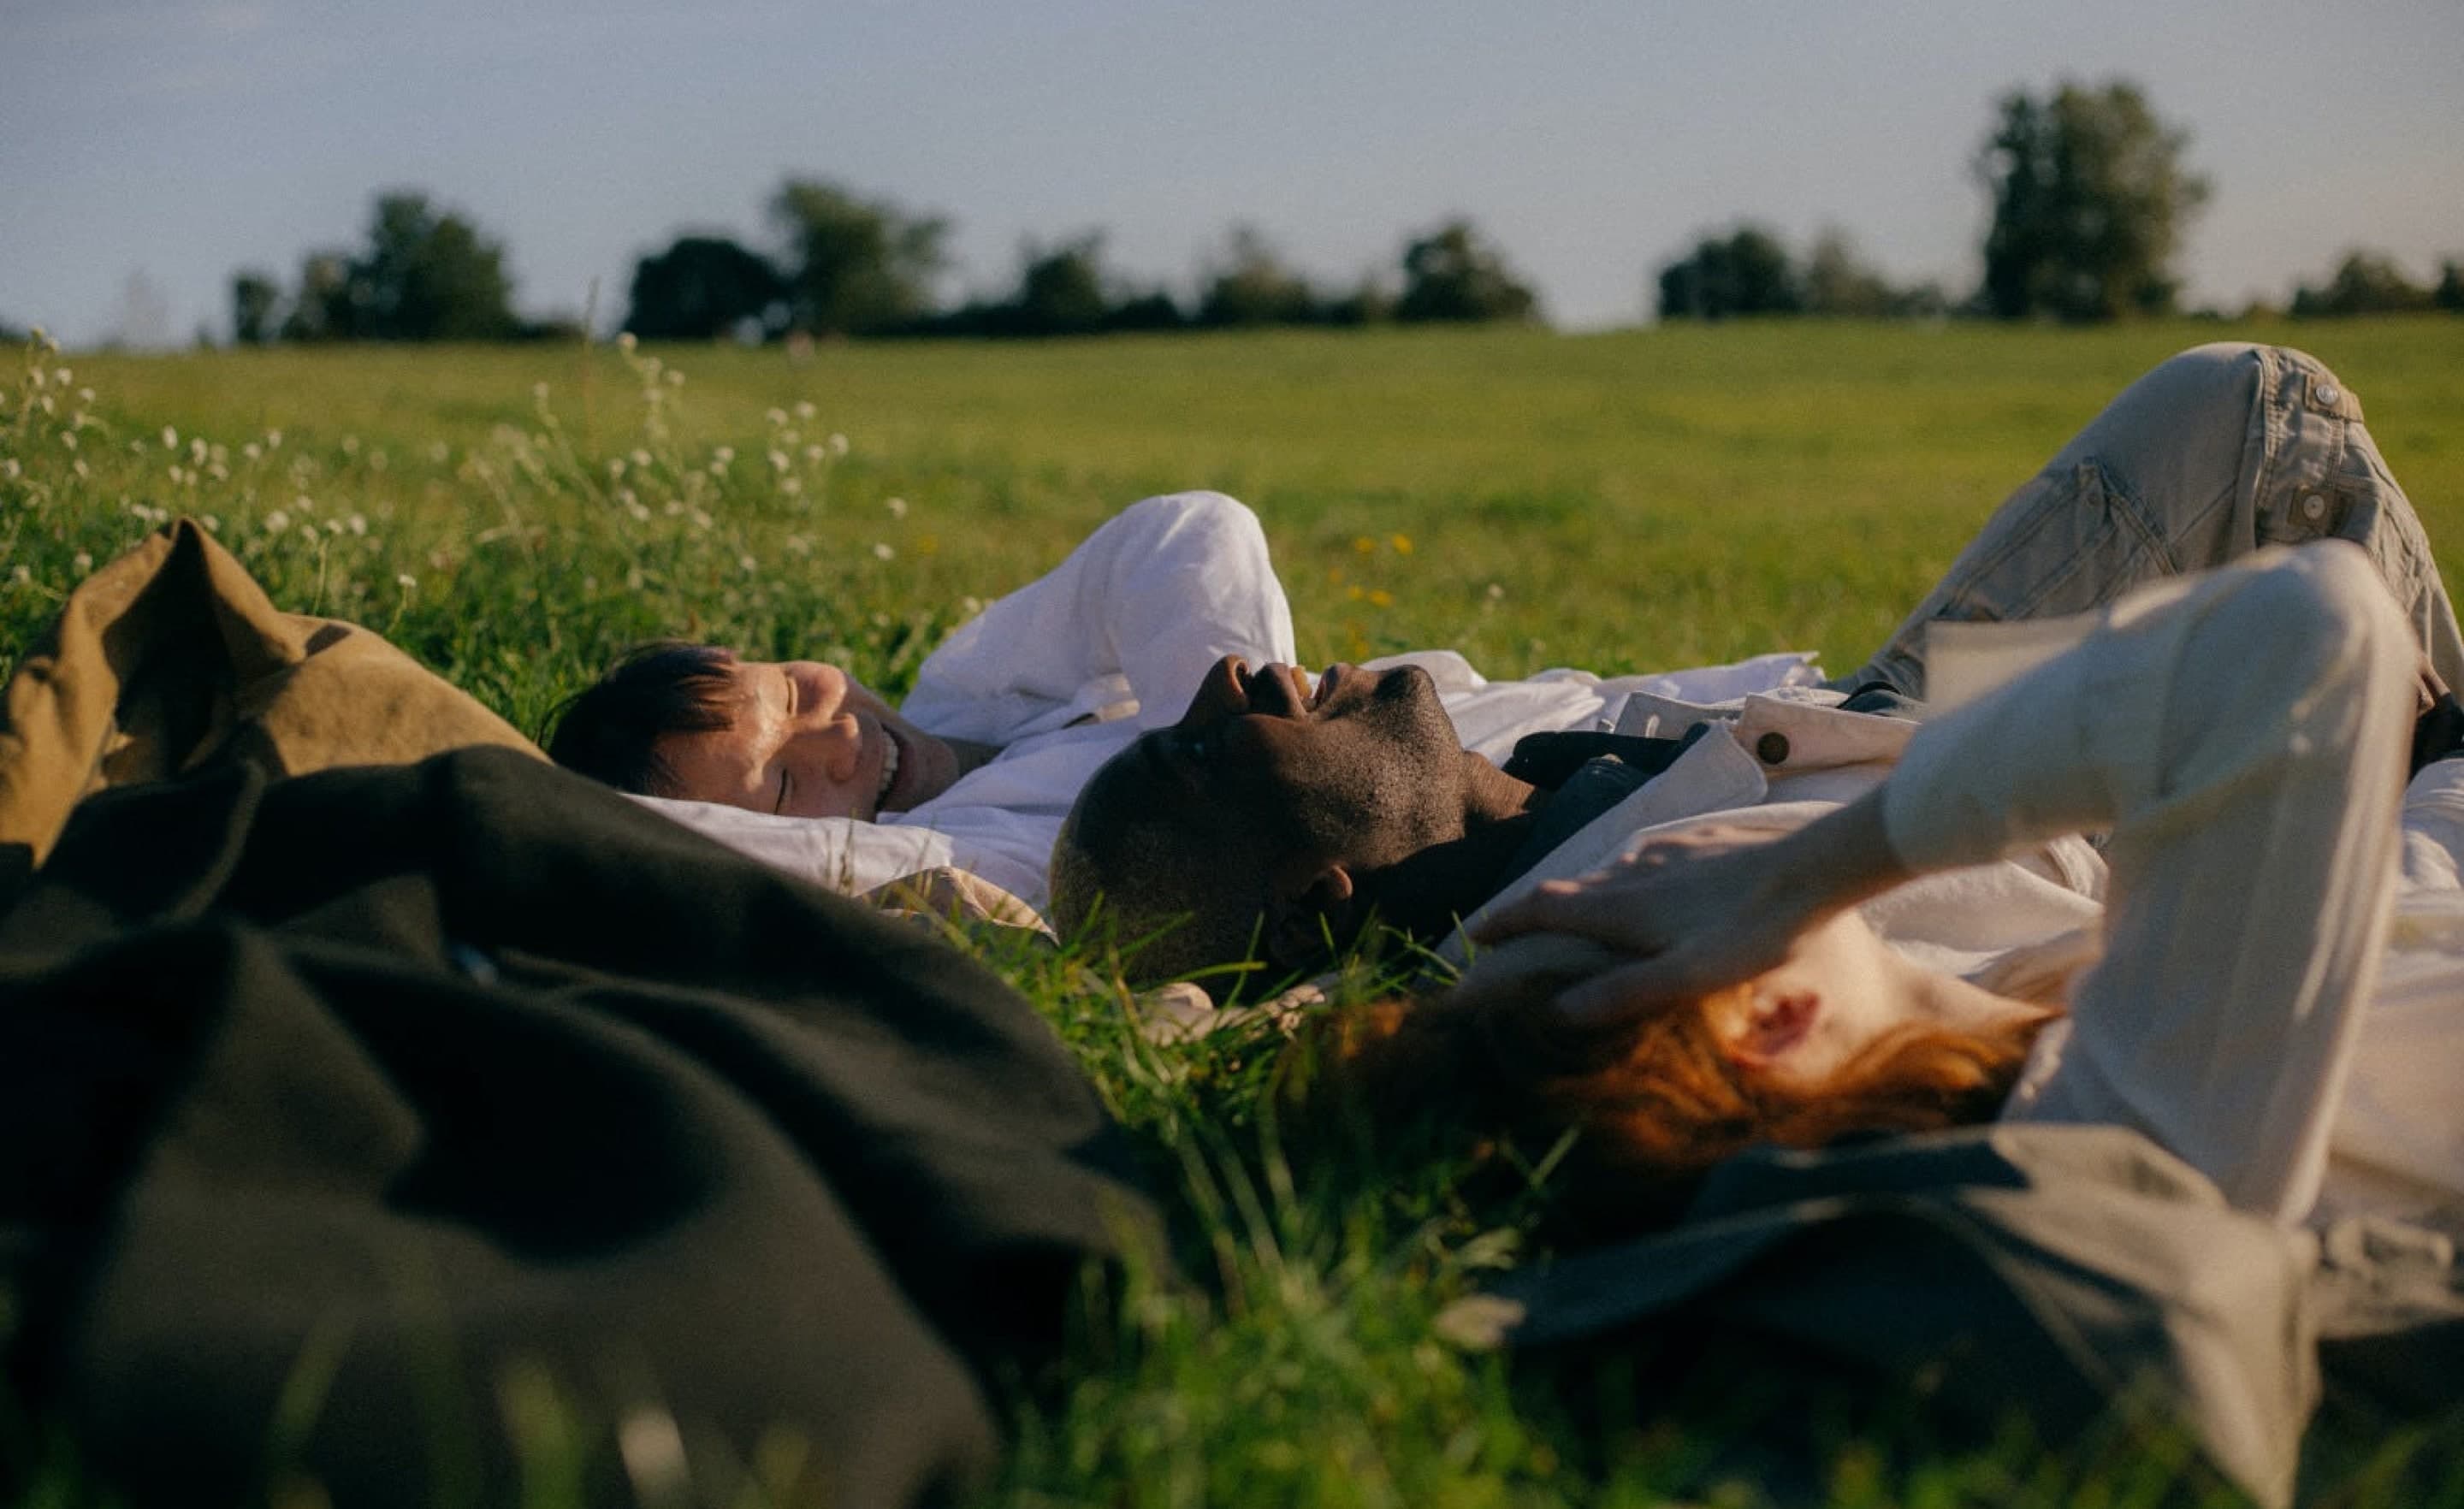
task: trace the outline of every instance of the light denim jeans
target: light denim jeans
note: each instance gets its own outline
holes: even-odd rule
[[[2419,520],[2367,432],[2357,396],[2317,359],[2289,348],[2216,342],[2172,357],[2131,384],[1992,515],[1936,587],[1864,667],[1831,684],[1846,689],[1881,680],[1918,699],[1925,695],[1925,636],[1931,622],[2040,619],[2093,610],[2150,580],[2222,566],[2265,545],[2341,537],[2363,546],[2437,673],[2452,688],[2464,689],[2464,641]]]

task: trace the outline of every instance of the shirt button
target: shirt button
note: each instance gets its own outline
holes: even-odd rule
[[[2329,406],[2337,405],[2341,397],[2341,391],[2338,385],[2331,382],[2322,382],[2318,383],[2314,389],[2314,396],[2320,405]]]
[[[1769,732],[1759,737],[1756,744],[1756,754],[1765,764],[1776,766],[1785,762],[1789,755],[1791,745],[1786,735],[1777,732]]]
[[[2321,495],[2314,493],[2302,499],[2301,510],[2304,517],[2314,522],[2322,518],[2326,511],[2326,501]]]

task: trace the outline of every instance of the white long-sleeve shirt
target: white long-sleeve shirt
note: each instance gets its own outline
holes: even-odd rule
[[[1001,754],[932,800],[874,821],[790,818],[695,801],[641,797],[636,799],[764,863],[852,894],[936,865],[971,870],[1042,911],[1050,848],[1077,794],[1097,768],[1144,731],[1178,720],[1207,668],[1227,653],[1256,664],[1296,661],[1289,610],[1255,514],[1221,492],[1193,492],[1142,499],[1099,527],[1048,574],[997,601],[955,632],[925,660],[901,713],[935,735],[1001,746]],[[1556,669],[1522,681],[1489,682],[1452,650],[1397,656],[1428,669],[1465,746],[1502,763],[1517,739],[1533,731],[1590,728],[1636,690],[1709,701],[1817,680],[1810,656],[1784,653],[1667,675],[1608,678]]]

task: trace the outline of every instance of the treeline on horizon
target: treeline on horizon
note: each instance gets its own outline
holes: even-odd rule
[[[1023,248],[1015,283],[1006,293],[944,305],[934,293],[948,265],[949,220],[816,178],[789,177],[769,199],[770,244],[756,248],[727,233],[685,233],[635,263],[622,329],[649,340],[1066,337],[1124,331],[1541,320],[1541,301],[1497,243],[1470,218],[1455,217],[1405,237],[1393,273],[1331,287],[1290,265],[1258,228],[1236,226],[1189,298],[1110,267],[1101,230]],[[1776,233],[1749,220],[1702,237],[1649,276],[1649,305],[1662,320],[1805,316],[1882,319],[1969,317],[2087,323],[2182,313],[2173,264],[2185,231],[2211,197],[2210,182],[2187,167],[2188,133],[2160,120],[2135,84],[2120,81],[2005,95],[1970,165],[1992,204],[1978,285],[1957,294],[1930,281],[1900,286],[1863,260],[1845,231],[1824,230],[1801,257]],[[503,244],[418,191],[378,195],[363,248],[311,251],[289,287],[260,268],[233,274],[232,333],[241,344],[357,340],[486,340],[581,337],[585,320],[517,317]],[[2319,284],[2299,283],[2284,311],[2255,305],[2235,313],[2307,317],[2464,308],[2464,262],[2447,259],[2434,285],[2416,283],[2391,256],[2357,247]]]

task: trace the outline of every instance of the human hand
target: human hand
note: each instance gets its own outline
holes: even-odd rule
[[[1559,1011],[1575,1020],[1601,1019],[1689,1000],[1752,977],[1783,962],[1796,937],[1817,918],[1797,887],[1790,886],[1781,832],[1728,823],[1706,823],[1653,840],[1616,866],[1577,879],[1548,882],[1476,924],[1472,936],[1484,944],[1498,945],[1537,934],[1568,935],[1594,946],[1591,970],[1557,995]]]

